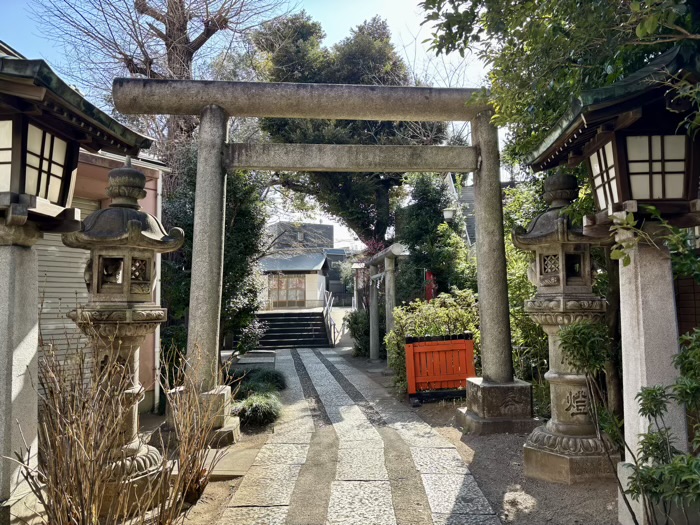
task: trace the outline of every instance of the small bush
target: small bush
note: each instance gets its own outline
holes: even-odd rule
[[[262,383],[268,383],[274,386],[276,390],[280,391],[287,389],[286,379],[283,373],[278,370],[266,368],[260,369],[252,369],[246,377],[246,379],[251,382]]]
[[[369,357],[370,353],[370,325],[369,312],[366,310],[355,310],[345,315],[345,322],[352,337],[354,342],[354,356]]]
[[[241,382],[235,397],[238,399],[243,399],[253,394],[260,393],[273,393],[278,392],[277,386],[269,382],[261,381],[249,380]]]
[[[243,400],[235,404],[232,412],[239,417],[244,425],[252,424],[255,425],[265,425],[273,422],[279,417],[282,407],[279,397],[275,392],[268,392],[266,393],[253,393]]]
[[[241,329],[237,343],[236,350],[242,355],[257,348],[267,329],[267,324],[257,319],[253,319],[251,323]]]
[[[469,290],[454,290],[452,294],[441,294],[433,300],[428,302],[417,300],[406,306],[395,308],[394,313],[394,329],[386,335],[385,340],[388,356],[389,367],[395,372],[395,385],[400,391],[405,391],[407,387],[405,356],[405,337],[443,336],[470,332],[474,335],[475,347],[475,354],[478,350],[479,336],[479,325],[478,308],[475,295]]]

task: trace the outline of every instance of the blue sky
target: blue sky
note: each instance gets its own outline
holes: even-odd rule
[[[320,22],[327,35],[325,44],[329,46],[348,36],[351,29],[376,15],[386,19],[391,29],[395,46],[414,70],[425,71],[431,76],[433,85],[459,87],[476,87],[482,85],[484,70],[476,61],[470,61],[459,78],[452,77],[450,65],[461,62],[457,55],[436,61],[422,42],[430,36],[429,28],[420,26],[423,19],[422,11],[418,6],[420,0],[297,0],[298,7],[305,10],[316,20]],[[61,47],[42,38],[41,31],[34,23],[29,14],[29,0],[0,0],[0,38],[28,58],[43,58],[58,71],[63,61],[63,55]],[[330,218],[322,218],[322,222],[336,224],[336,245],[359,247],[348,230]],[[296,220],[305,220],[301,216]]]

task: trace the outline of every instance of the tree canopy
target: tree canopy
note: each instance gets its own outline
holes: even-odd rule
[[[312,20],[304,11],[266,23],[251,37],[255,47],[266,56],[264,77],[269,81],[283,82],[410,85],[407,67],[391,43],[391,35],[387,23],[376,17],[356,27],[347,38],[330,48],[323,46],[324,33],[320,24]],[[275,182],[285,188],[313,198],[319,203],[322,211],[339,218],[365,243],[383,241],[387,230],[393,225],[394,219],[390,203],[393,190],[403,184],[403,173],[277,173]],[[261,126],[272,141],[298,143],[387,145],[406,144],[437,144],[445,139],[446,129],[443,123],[410,123],[334,120],[262,119]]]
[[[539,144],[543,137],[566,109],[572,97],[586,90],[615,82],[626,74],[639,68],[651,57],[675,44],[696,42],[700,37],[700,3],[696,0],[658,0],[636,1],[602,0],[528,0],[517,2],[506,0],[425,0],[420,4],[426,12],[426,23],[435,23],[431,47],[438,52],[475,52],[491,69],[489,75],[490,99],[495,109],[494,124],[508,126],[512,134],[508,144],[507,155],[512,161],[520,161]]]

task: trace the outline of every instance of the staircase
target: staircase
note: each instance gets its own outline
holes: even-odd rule
[[[263,312],[256,314],[256,318],[267,325],[266,333],[259,342],[259,348],[264,349],[287,348],[327,348],[331,346],[326,333],[323,314],[319,312],[299,312],[285,313]]]

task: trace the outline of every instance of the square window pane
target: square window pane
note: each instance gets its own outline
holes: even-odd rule
[[[38,175],[38,171],[36,168],[28,167],[27,166],[25,174],[25,185],[24,192],[33,195],[37,195]]]
[[[5,192],[10,191],[11,175],[11,164],[0,164],[0,192]]]
[[[610,177],[609,188],[610,186],[610,193],[612,197],[612,203],[618,203],[619,201],[618,193],[617,189],[615,169],[611,168],[609,175]]]
[[[590,164],[591,168],[591,171],[594,176],[598,175],[600,172],[600,168],[598,162],[598,157],[597,153],[595,153],[589,157]]]
[[[646,136],[630,136],[626,138],[627,146],[627,156],[629,161],[640,161],[649,159],[648,140]]]
[[[28,152],[26,157],[27,165],[37,168],[39,168],[40,164],[40,160],[39,157]]]
[[[38,196],[39,196],[43,198],[47,198],[47,182],[48,176],[45,172],[41,172],[40,188],[39,189]]]
[[[50,170],[52,175],[61,178],[63,175],[63,168],[60,166],[56,164],[52,164]]]
[[[0,150],[0,162],[3,162],[10,163],[12,159],[12,151],[10,150]]]
[[[630,173],[649,173],[649,166],[648,162],[630,162],[628,165],[628,169]]]
[[[0,122],[0,148],[12,148],[12,138],[13,122],[10,120],[4,120]]]
[[[662,171],[662,162],[652,162],[652,173],[661,173]]]
[[[666,198],[671,199],[678,199],[683,198],[684,194],[684,181],[685,177],[682,175],[675,175],[668,175],[665,177],[666,187]]]
[[[662,136],[651,136],[652,150],[652,160],[658,160],[662,159],[661,144]]]
[[[642,175],[638,175],[636,176],[630,176],[630,182],[632,199],[649,199],[649,177]]]
[[[686,137],[683,135],[664,136],[665,158],[671,160],[685,160]]]
[[[658,174],[654,174],[652,177],[652,199],[663,199],[662,175]]]
[[[58,138],[54,138],[53,153],[52,158],[53,162],[56,162],[64,166],[66,156],[67,144],[66,142]]]
[[[598,200],[598,204],[601,209],[603,209],[607,208],[607,201],[605,195],[605,193],[603,187],[600,187],[596,189],[596,195]]]
[[[669,172],[684,173],[685,169],[685,163],[683,162],[676,161],[672,162],[665,162],[665,172]]]
[[[28,124],[27,150],[39,156],[41,153],[42,140],[43,134],[42,130],[31,124]]]
[[[614,156],[612,142],[610,142],[606,144],[604,148],[605,152],[605,160],[607,164],[607,168],[614,166]]]
[[[53,203],[58,204],[60,199],[61,179],[56,177],[50,177],[49,192],[49,200]]]

